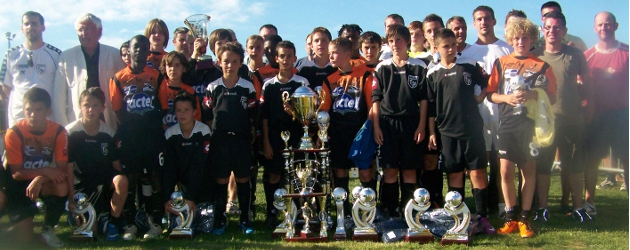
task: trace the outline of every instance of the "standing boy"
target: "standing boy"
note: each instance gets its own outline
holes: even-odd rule
[[[328,48],[329,44],[332,39],[331,33],[325,27],[315,27],[311,33],[312,45],[314,55],[312,61],[308,62],[298,69],[298,74],[308,80],[310,84],[309,87],[314,90],[320,87],[326,77],[338,70],[330,65],[329,54]]]
[[[360,48],[364,58],[366,59],[365,65],[373,71],[376,66],[380,63],[379,57],[379,53],[382,42],[381,40],[381,36],[375,32],[371,31],[367,31],[360,36],[359,39]]]

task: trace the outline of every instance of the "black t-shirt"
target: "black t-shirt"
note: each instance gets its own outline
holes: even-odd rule
[[[167,201],[174,190],[177,183],[182,183],[185,187],[184,198],[198,202],[199,194],[210,191],[202,188],[201,178],[208,167],[208,157],[210,141],[210,130],[208,126],[201,122],[195,121],[195,125],[188,139],[184,137],[179,124],[177,124],[167,129],[165,133],[166,141],[166,148],[164,156],[165,160],[163,180],[164,188],[164,199]]]
[[[263,86],[263,93],[261,96],[261,119],[265,119],[269,121],[267,123],[270,130],[289,130],[296,127],[300,128],[301,126],[297,119],[293,121],[291,116],[285,112],[283,107],[282,92],[287,91],[291,96],[296,89],[304,85],[308,87],[309,81],[303,77],[295,75],[286,83],[282,85],[276,76],[265,82]]]
[[[485,89],[487,84],[482,74],[482,69],[477,65],[475,61],[458,58],[454,66],[449,69],[440,63],[428,71],[427,82],[429,105],[428,111],[429,117],[436,117],[435,121],[441,134],[452,138],[461,139],[469,139],[473,137],[481,135],[483,127],[483,121],[480,115],[474,92],[475,84]]]
[[[321,86],[323,82],[328,76],[337,71],[337,68],[332,67],[332,66],[329,62],[325,67],[321,68],[316,65],[313,61],[308,61],[298,69],[298,75],[303,77],[307,79],[309,83],[308,87],[315,91]]]
[[[74,163],[74,171],[75,184],[77,181],[83,185],[99,185],[107,183],[97,183],[105,176],[110,177],[107,174],[112,172],[113,167],[111,163],[119,159],[120,155],[115,143],[114,135],[115,130],[101,121],[98,132],[94,135],[88,135],[81,121],[77,120],[66,126],[68,133],[68,162]]]
[[[257,117],[256,92],[253,83],[242,78],[241,77],[233,88],[226,88],[221,77],[208,85],[203,103],[204,112],[206,112],[206,116],[209,120],[213,120],[211,128],[214,133],[234,133],[238,135],[251,136],[252,121]]]
[[[403,67],[398,67],[391,59],[387,59],[378,64],[374,73],[372,88],[372,102],[381,101],[380,106],[380,114],[386,116],[420,116],[420,111],[419,102],[427,99],[426,82],[426,74],[427,70],[426,65],[421,59],[409,58]]]

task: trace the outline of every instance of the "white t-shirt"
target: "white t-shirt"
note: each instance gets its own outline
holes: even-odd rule
[[[22,99],[27,90],[33,87],[41,88],[47,91],[52,97],[55,75],[61,51],[55,47],[46,43],[41,48],[31,51],[27,49],[21,44],[7,51],[3,59],[0,71],[0,83],[7,87],[12,88],[9,98],[8,109],[8,127],[12,126],[18,121],[25,118],[23,111]],[[32,57],[33,65],[29,66],[28,61],[28,57]]]

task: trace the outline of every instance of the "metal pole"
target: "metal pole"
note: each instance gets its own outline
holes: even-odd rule
[[[7,39],[8,43],[8,49],[11,49],[11,41],[15,38],[16,34],[12,34],[11,32],[6,32],[5,35]]]

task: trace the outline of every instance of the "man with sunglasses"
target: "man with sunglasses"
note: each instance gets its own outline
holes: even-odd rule
[[[42,33],[45,31],[44,18],[40,13],[32,11],[28,11],[22,15],[22,22],[21,29],[25,37],[25,43],[12,48],[4,55],[0,72],[0,82],[2,85],[2,90],[9,96],[8,109],[8,127],[11,127],[18,121],[25,118],[23,113],[22,98],[27,90],[33,87],[45,89],[52,97],[53,93],[54,79],[61,50],[43,41]],[[56,111],[52,111],[54,116]]]

